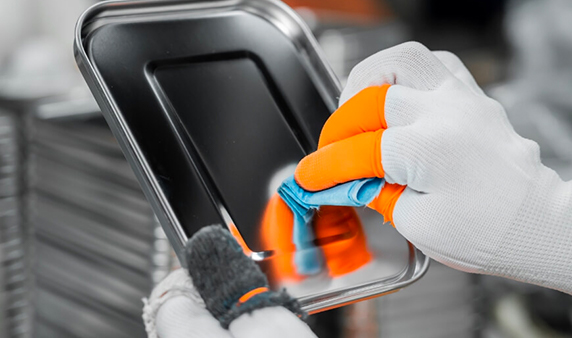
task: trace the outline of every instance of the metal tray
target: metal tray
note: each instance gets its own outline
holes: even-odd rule
[[[214,223],[223,223],[247,244],[252,256],[266,272],[280,254],[261,239],[261,219],[266,205],[281,180],[290,174],[298,161],[316,148],[321,127],[335,108],[341,86],[324,59],[310,31],[291,9],[279,1],[261,0],[206,1],[174,1],[102,2],[88,9],[78,20],[74,45],[77,63],[142,186],[144,192],[182,262],[182,248],[188,237],[202,227]],[[300,301],[307,311],[316,312],[400,289],[420,278],[428,267],[429,260],[388,226],[382,226],[382,217],[361,209],[360,216],[374,260],[358,270],[340,277],[331,278],[325,273],[293,282],[273,281],[273,287],[287,287]]]

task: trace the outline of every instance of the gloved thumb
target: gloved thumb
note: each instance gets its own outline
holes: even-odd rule
[[[227,330],[223,329],[219,322],[209,312],[202,304],[198,304],[188,297],[180,296],[171,299],[160,308],[156,318],[158,336],[162,338],[245,338],[317,338],[308,326],[290,311],[282,307],[270,307],[256,310],[251,313],[243,314],[232,322]]]
[[[229,232],[220,226],[211,226],[202,229],[193,236],[187,246],[187,264],[196,289],[204,301],[208,311],[221,323],[222,327],[227,328],[235,338],[248,337],[274,337],[294,338],[306,337],[311,338],[315,337],[311,330],[301,319],[307,315],[301,310],[297,301],[288,295],[285,291],[277,292],[270,290],[267,278],[262,272],[256,263],[245,255],[242,248]]]
[[[269,307],[256,310],[249,314],[244,314],[232,322],[228,328],[234,338],[265,338],[269,337],[276,338],[317,338],[306,324],[290,311],[283,307]]]

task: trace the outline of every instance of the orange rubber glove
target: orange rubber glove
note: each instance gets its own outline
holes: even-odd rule
[[[338,184],[358,179],[375,177],[384,178],[384,170],[382,165],[381,142],[383,132],[388,128],[384,113],[385,97],[390,85],[386,84],[378,87],[370,87],[363,90],[349,100],[336,111],[328,120],[322,130],[317,151],[304,158],[297,167],[295,175],[296,182],[305,189],[311,191],[317,191],[329,188]],[[380,194],[368,205],[383,215],[386,221],[391,222],[394,206],[406,186],[394,184],[385,184]]]
[[[432,52],[421,44],[411,42],[384,50],[366,59],[353,69],[340,98],[340,108],[332,115],[323,128],[318,150],[301,161],[295,172],[296,183],[308,190],[321,190],[343,182],[362,178],[383,177],[387,183],[377,199],[369,205],[393,223],[399,233],[428,256],[451,267],[468,272],[497,275],[572,293],[572,245],[572,182],[563,182],[555,172],[542,164],[537,144],[518,135],[510,123],[502,105],[485,95],[461,61],[449,52]]]

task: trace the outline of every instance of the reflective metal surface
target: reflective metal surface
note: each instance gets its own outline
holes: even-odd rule
[[[292,249],[288,249],[280,242],[291,240],[291,236],[272,234],[273,230],[290,226],[272,205],[273,197],[278,184],[291,173],[299,159],[315,149],[321,127],[336,106],[339,84],[322,57],[316,42],[304,24],[287,6],[277,1],[242,0],[203,3],[179,1],[108,2],[94,6],[81,17],[77,25],[75,49],[78,64],[105,116],[143,187],[144,191],[180,258],[185,240],[201,227],[215,223],[224,223],[244,245],[245,250],[267,272],[275,287],[287,287],[311,313],[402,288],[421,277],[428,267],[428,260],[390,227],[382,225],[382,216],[365,211],[340,219],[336,218],[314,225],[318,235],[315,243],[325,255],[337,248],[337,259],[347,262],[352,260],[356,243],[374,258],[335,274],[328,256],[322,272],[315,275],[286,274],[286,269],[292,269]]]

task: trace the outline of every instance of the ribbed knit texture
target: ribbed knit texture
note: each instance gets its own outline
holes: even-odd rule
[[[288,295],[285,291],[277,292],[269,291],[254,296],[244,303],[238,304],[240,297],[255,289],[268,286],[268,280],[256,263],[244,254],[242,248],[230,233],[219,225],[215,225],[203,228],[193,235],[186,247],[186,254],[187,264],[194,286],[204,301],[206,307],[225,329],[232,321],[242,315],[264,307],[283,306],[302,318],[307,316],[301,309],[297,301]]]
[[[258,287],[268,286],[267,280],[256,264],[244,254],[240,246],[228,231],[219,226],[210,226],[202,229],[193,236],[187,247],[187,258],[194,280],[190,278],[189,273],[183,269],[174,271],[155,287],[148,299],[144,298],[143,318],[149,338],[193,338],[214,337],[218,338],[245,337],[267,337],[270,332],[274,338],[315,338],[314,334],[302,319],[306,316],[295,299],[289,296],[285,291],[277,292],[270,291],[255,295],[239,305],[238,301],[241,296]]]
[[[430,257],[455,268],[470,272],[499,275],[572,293],[572,185],[564,182],[551,170],[541,165],[538,144],[518,136],[509,122],[502,106],[485,95],[459,59],[449,52],[431,52],[419,43],[406,43],[376,54],[362,62],[352,71],[340,100],[340,105],[366,87],[391,83],[385,102],[385,116],[388,128],[382,135],[381,159],[387,182],[409,186],[396,203],[393,215],[395,226],[400,233]]]
[[[271,307],[255,310],[250,314],[245,314],[233,321],[228,330],[223,329],[215,318],[202,306],[187,297],[178,296],[170,299],[159,309],[156,319],[157,333],[154,337],[165,338],[284,338],[316,338],[310,328],[293,313],[282,307]]]
[[[515,219],[507,231],[505,237],[490,261],[484,268],[485,272],[516,279],[521,281],[544,286],[572,294],[572,187],[569,182],[564,184],[553,170],[545,169],[533,189],[533,193],[529,194],[519,210]]]
[[[224,331],[218,321],[206,310],[205,305],[201,297],[194,287],[192,281],[184,269],[179,269],[171,273],[154,288],[149,298],[143,298],[144,307],[142,315],[148,337],[153,338],[183,337],[183,336],[166,334],[172,332],[178,332],[182,331],[179,327],[196,324],[200,320],[201,326],[191,332],[186,332],[184,337],[193,338],[199,338],[213,336],[224,338],[224,335],[217,334]],[[176,308],[182,311],[165,311],[163,317],[159,316],[160,310],[172,300],[183,306],[171,306],[170,309]],[[181,316],[186,316],[183,321]],[[161,330],[165,334],[161,335]]]
[[[230,326],[229,330],[224,329],[206,308],[204,303],[195,289],[190,278],[185,270],[181,269],[173,272],[155,288],[146,305],[144,312],[145,322],[149,338],[265,338],[269,337],[276,338],[316,338],[308,326],[290,311],[282,307],[268,307],[255,310],[251,313],[246,313],[235,320]]]
[[[216,338],[234,338],[229,332],[220,325],[219,321],[214,318],[208,310],[204,307],[204,303],[198,303],[184,296],[177,296],[171,298],[160,307],[156,316],[156,337],[161,338],[205,338],[209,337]]]

